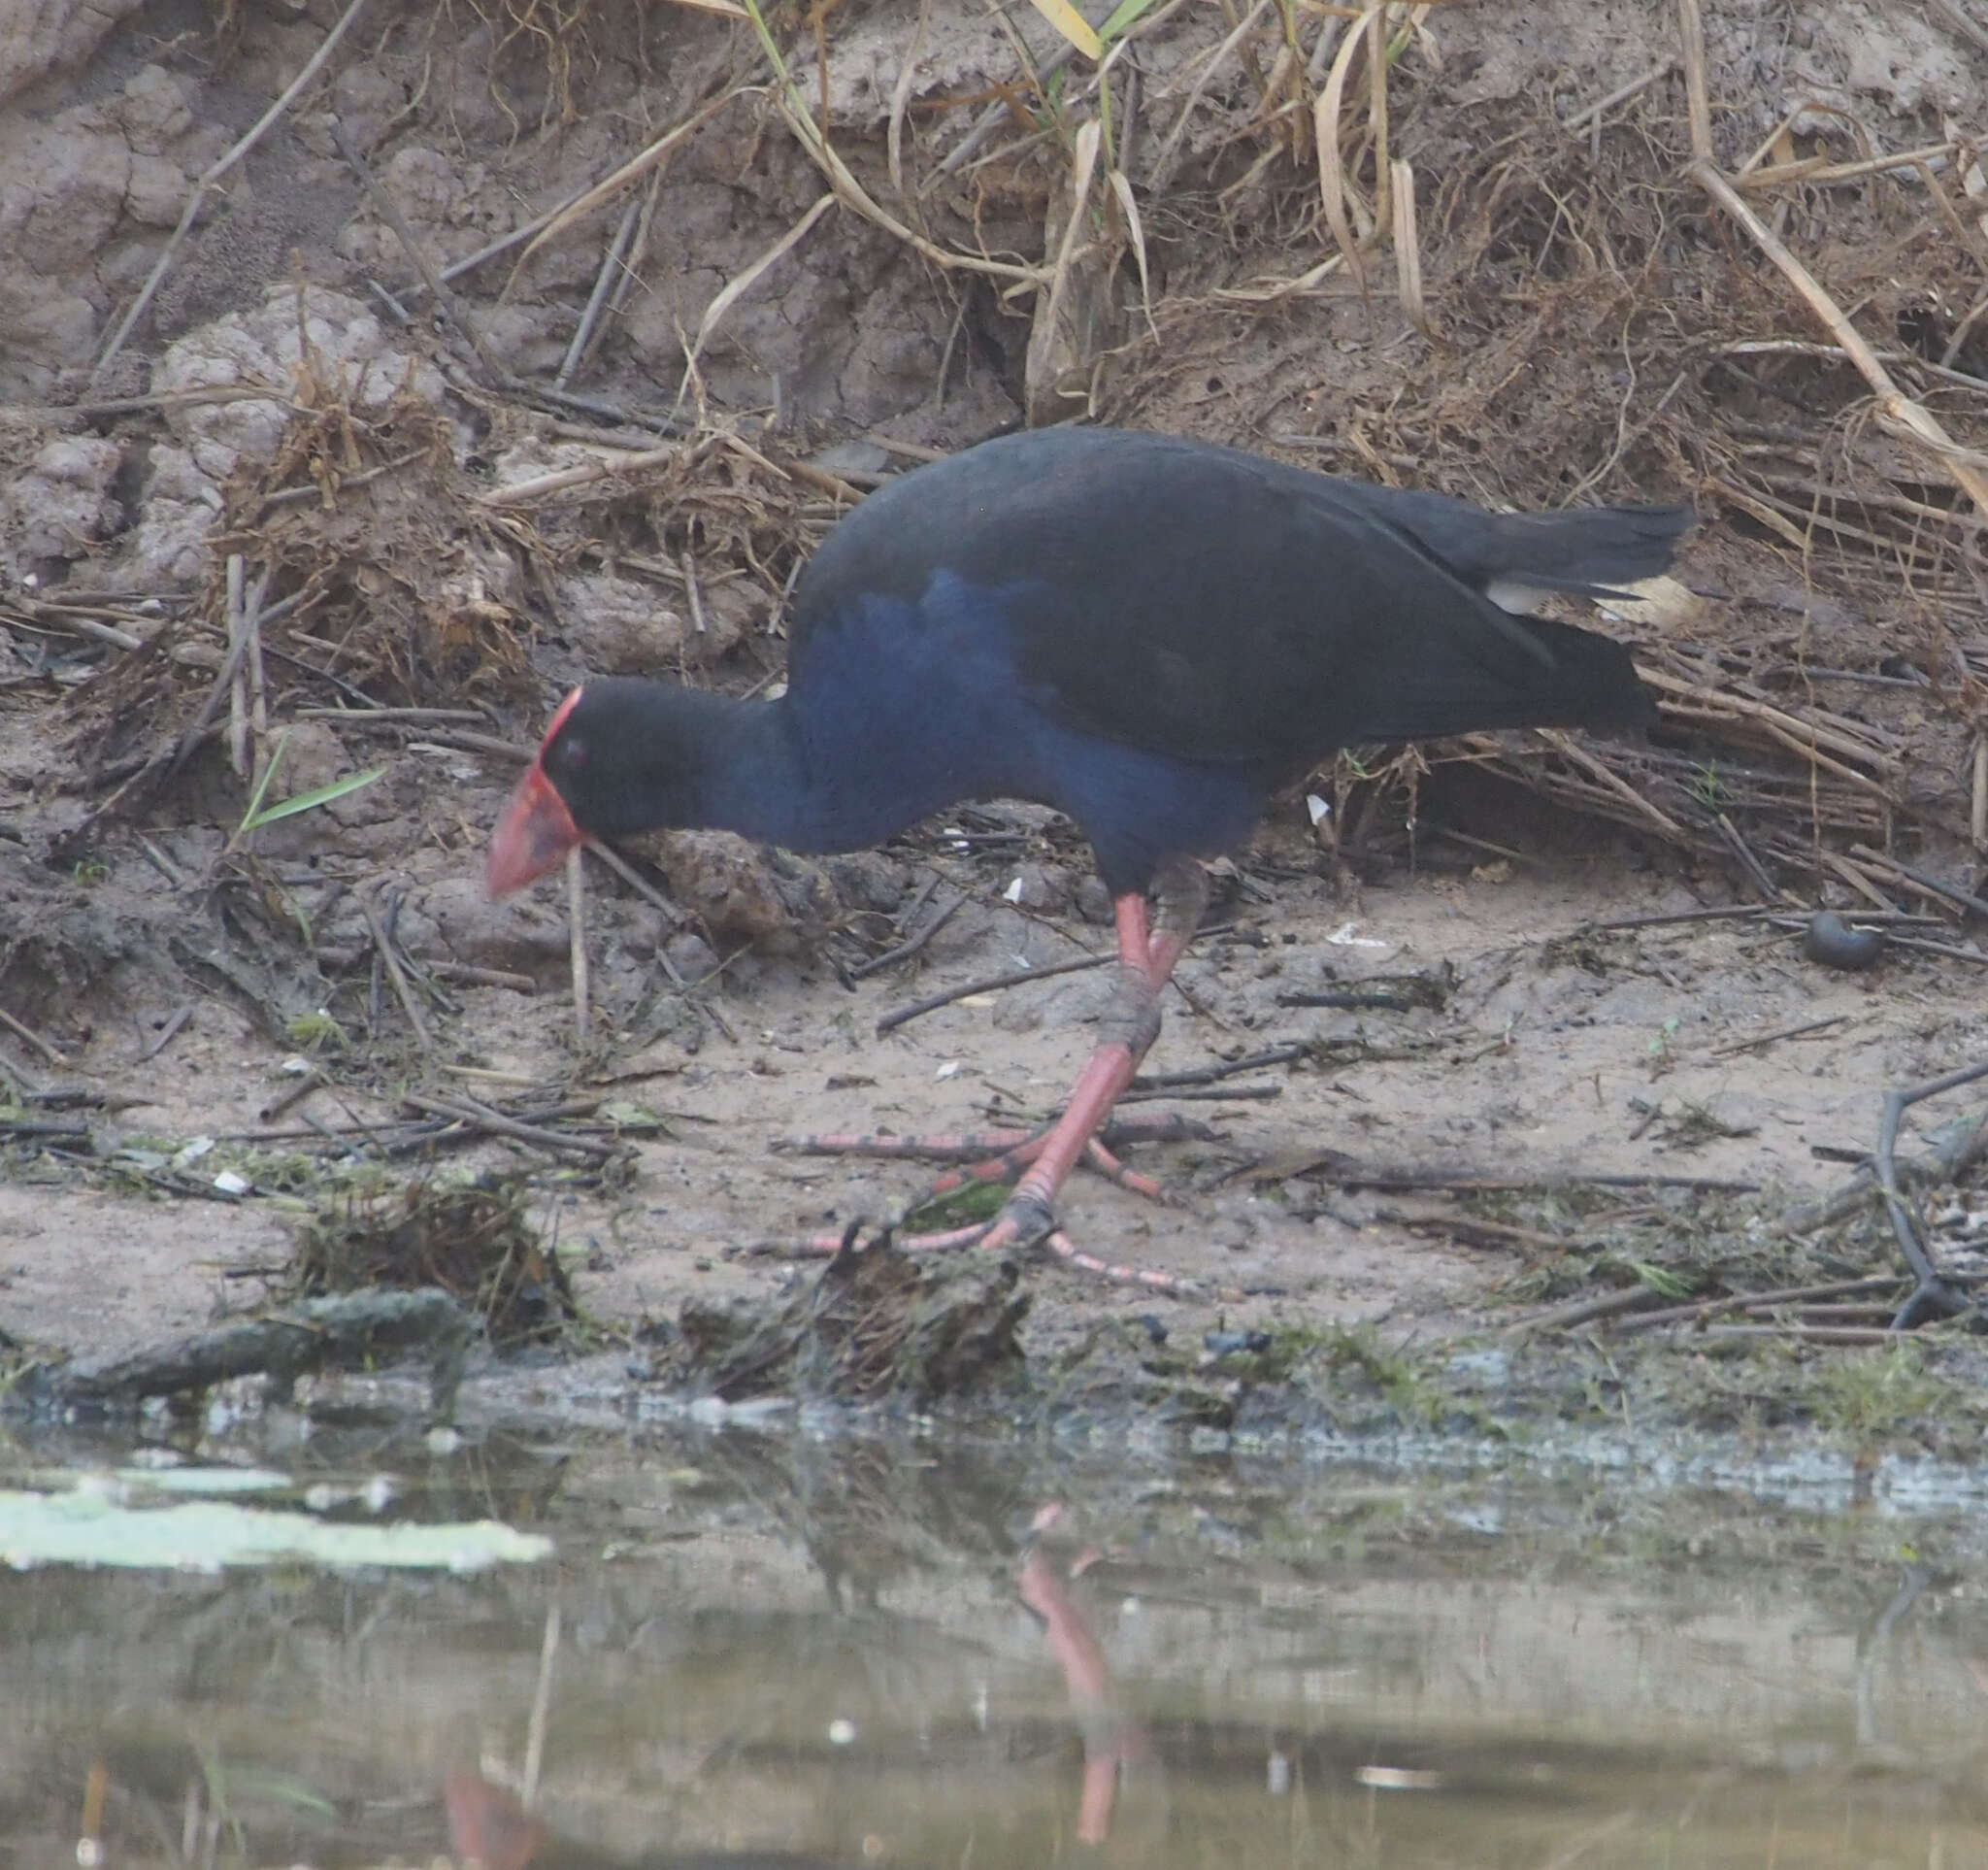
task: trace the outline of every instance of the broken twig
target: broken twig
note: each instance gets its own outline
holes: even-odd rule
[[[848,978],[852,983],[917,956],[965,905],[969,898],[962,892],[947,906],[933,917],[914,934],[890,949],[848,969]]]
[[[875,1031],[880,1037],[916,1018],[977,994],[1003,990],[1028,982],[1112,965],[1119,957],[1113,952],[1033,968],[1020,969],[964,984],[889,1012],[878,1018]]]
[[[1872,1165],[1899,1246],[1918,1284],[1893,1319],[1892,1330],[1906,1330],[1928,1317],[1957,1316],[1971,1308],[1969,1296],[1940,1276],[1919,1235],[1915,1220],[1905,1204],[1895,1158],[1897,1137],[1905,1110],[1917,1103],[1988,1077],[1988,1059],[1941,1077],[1887,1092]]]

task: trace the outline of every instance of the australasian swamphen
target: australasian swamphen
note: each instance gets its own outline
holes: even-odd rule
[[[1198,860],[1241,846],[1275,790],[1344,746],[1519,725],[1633,726],[1653,714],[1626,649],[1611,640],[1507,609],[1529,592],[1598,594],[1664,571],[1691,516],[1687,507],[1590,508],[1544,514],[1494,514],[1447,497],[1338,479],[1206,443],[1126,430],[1061,428],[1010,435],[909,473],[868,497],[823,541],[793,595],[787,692],[773,702],[745,702],[658,681],[591,680],[566,697],[498,826],[486,862],[489,891],[500,896],[545,873],[578,843],[661,827],[720,827],[804,852],[851,852],[964,799],[1014,796],[1059,808],[1082,827],[1115,903],[1120,972],[1093,1053],[983,1244],[1005,1246],[1049,1233],[1052,1202],[1158,1033],[1158,994],[1201,918],[1207,884]]]

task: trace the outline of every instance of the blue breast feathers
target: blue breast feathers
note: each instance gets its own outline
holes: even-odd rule
[[[1176,759],[1085,730],[1048,685],[1031,684],[1018,663],[1021,636],[1014,620],[1032,597],[1029,580],[986,588],[941,570],[915,604],[885,595],[856,598],[813,625],[790,670],[785,722],[797,769],[787,801],[797,817],[780,841],[804,850],[859,849],[964,799],[1011,796],[1045,803],[1076,818],[1096,850],[1102,875],[1114,893],[1145,886],[1158,860],[1170,854],[1212,855],[1242,844],[1263,806],[1267,781],[1257,768]]]

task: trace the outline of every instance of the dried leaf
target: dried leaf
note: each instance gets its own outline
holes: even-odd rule
[[[1070,43],[1093,61],[1101,60],[1104,49],[1099,34],[1067,0],[1031,0],[1039,13]]]

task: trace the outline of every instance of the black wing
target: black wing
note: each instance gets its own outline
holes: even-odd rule
[[[1588,592],[1661,571],[1690,515],[1682,509],[1592,509],[1539,516],[1497,516],[1447,498],[1337,480],[1215,446],[1124,431],[1064,428],[1007,437],[908,476],[873,496],[824,542],[796,595],[794,649],[850,594],[884,591],[914,601],[942,569],[991,594],[990,626],[1011,630],[1022,675],[1044,704],[1089,731],[1180,757],[1294,767],[1342,745],[1520,724],[1620,724],[1647,718],[1648,702],[1622,648],[1605,637],[1508,615],[1483,594],[1493,582]]]

